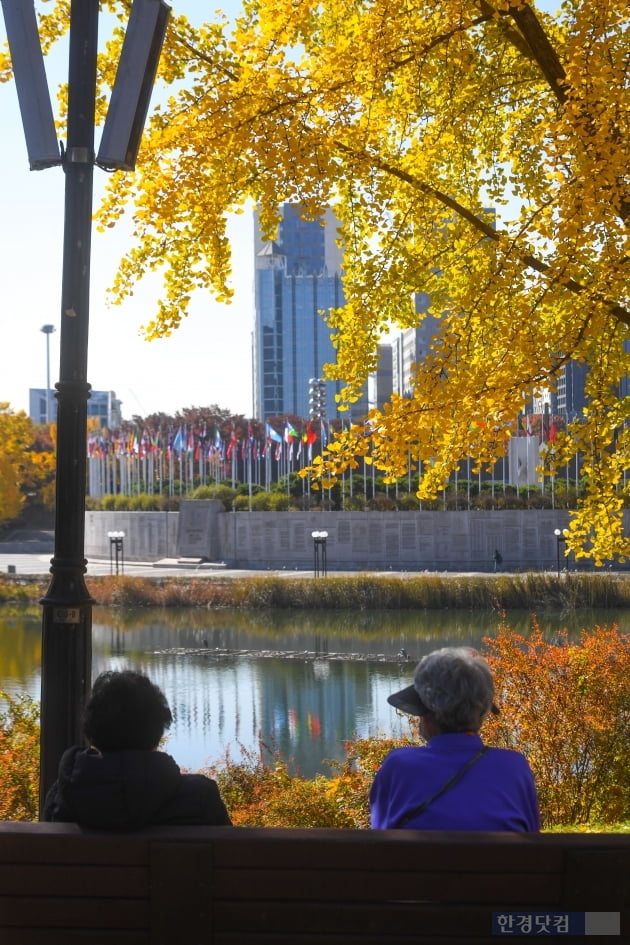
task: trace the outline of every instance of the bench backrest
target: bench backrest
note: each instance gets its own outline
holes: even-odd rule
[[[156,828],[137,834],[84,833],[74,825],[0,823],[0,945],[227,945],[370,945],[448,942],[497,942],[491,935],[491,913],[533,910],[619,912],[630,936],[630,835],[542,835],[389,831],[296,830],[241,828]]]

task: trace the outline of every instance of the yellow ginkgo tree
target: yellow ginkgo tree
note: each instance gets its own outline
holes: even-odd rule
[[[18,518],[27,506],[39,504],[48,509],[54,508],[54,446],[50,436],[54,434],[54,428],[37,430],[28,416],[24,411],[15,412],[7,402],[0,402],[0,527]]]
[[[622,394],[630,360],[624,344],[630,323],[630,167],[630,8],[617,0],[565,0],[561,4],[484,0],[247,0],[233,21],[217,13],[212,21],[196,28],[178,14],[176,1],[159,75],[171,88],[152,115],[135,175],[114,175],[98,220],[101,226],[113,225],[128,206],[133,212],[135,241],[123,259],[112,292],[122,301],[148,269],[163,268],[164,292],[146,332],[149,338],[170,333],[185,316],[190,295],[201,287],[229,301],[231,268],[226,226],[230,215],[254,201],[266,232],[272,237],[282,201],[299,201],[311,217],[332,204],[340,221],[346,305],[329,316],[338,358],[327,372],[345,383],[344,398],[353,399],[374,367],[383,331],[419,325],[414,296],[425,292],[440,327],[430,356],[417,368],[411,397],[396,397],[364,427],[353,427],[335,440],[312,474],[324,487],[363,454],[393,478],[408,472],[409,462],[422,469],[421,495],[435,494],[464,456],[489,465],[501,453],[524,396],[554,385],[569,358],[586,365],[586,409],[554,442],[547,462],[564,465],[579,451],[586,488],[571,525],[569,547],[600,562],[630,554],[630,539],[621,528],[626,468],[630,467],[630,400]],[[50,39],[63,31],[68,6],[58,1],[41,25]],[[105,94],[112,77],[112,58],[100,62]],[[124,18],[123,8],[112,1],[107,6]],[[108,52],[115,53],[120,37],[114,34]]]

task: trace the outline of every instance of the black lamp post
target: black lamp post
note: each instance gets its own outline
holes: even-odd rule
[[[81,713],[91,682],[91,652],[92,598],[85,585],[84,528],[85,518],[87,409],[90,387],[87,381],[87,366],[94,154],[94,123],[99,2],[95,0],[72,0],[70,15],[67,146],[64,154],[65,192],[60,353],[60,378],[58,384],[55,546],[51,566],[51,583],[43,599],[40,798],[44,797],[57,772],[60,755],[69,745],[81,742]]]
[[[327,553],[326,546],[328,535],[327,531],[316,530],[312,532],[312,536],[314,543],[314,576],[327,576]]]
[[[60,350],[60,379],[58,383],[55,541],[49,588],[42,600],[42,651],[40,804],[56,775],[60,757],[66,748],[81,741],[81,714],[91,681],[92,599],[85,584],[84,532],[87,460],[87,401],[90,395],[87,372],[91,246],[94,165],[123,170],[134,168],[170,9],[162,0],[133,0],[120,61],[97,159],[94,153],[94,138],[99,0],[70,0],[67,136],[66,147],[59,154],[34,5],[26,0],[1,0],[30,164],[33,170],[62,164],[65,172],[65,193]],[[43,326],[47,337],[53,326]]]
[[[557,527],[554,531],[557,542],[557,572],[558,578],[560,575],[561,568],[560,561],[561,563],[560,550],[560,545],[566,543],[567,538],[567,534],[566,530],[561,530]]]
[[[109,531],[108,536],[110,543],[110,573],[114,572],[114,560],[115,562],[115,574],[118,575],[120,570],[124,574],[124,539],[125,535],[124,531]]]

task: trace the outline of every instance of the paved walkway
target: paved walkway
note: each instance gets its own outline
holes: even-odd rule
[[[229,568],[208,562],[200,562],[196,559],[163,559],[153,562],[124,561],[118,572],[131,576],[159,577],[170,576],[202,576],[210,579],[214,577],[260,577],[266,575],[288,577],[313,577],[313,570],[283,569],[279,570],[263,569],[257,570]],[[0,575],[10,573],[26,576],[44,576],[50,573],[50,563],[53,553],[10,553],[3,550],[0,544]],[[88,558],[86,577],[109,575],[115,571],[115,565],[107,558]],[[389,571],[369,571],[370,576],[378,576],[416,577],[426,572],[397,572]],[[349,571],[328,572],[328,574],[346,577],[367,572]],[[475,575],[488,577],[493,576],[491,572],[467,572]],[[462,572],[430,572],[453,576],[462,576]]]
[[[119,572],[131,576],[161,577],[166,576],[202,576],[206,577],[221,576],[239,576],[269,574],[284,574],[288,576],[310,576],[313,571],[251,571],[228,568],[194,560],[182,561],[175,559],[164,559],[156,562],[125,561],[119,568]],[[17,575],[42,576],[49,574],[52,553],[36,553],[32,554],[0,552],[0,574],[13,573]],[[116,568],[108,559],[88,559],[86,576],[99,576],[112,574]]]

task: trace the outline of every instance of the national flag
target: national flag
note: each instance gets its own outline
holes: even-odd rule
[[[183,450],[184,442],[184,435],[180,426],[177,433],[174,438],[172,445],[172,449],[176,452],[180,452]]]
[[[286,423],[284,429],[284,440],[287,444],[291,444],[295,438],[299,437],[298,436],[297,432],[291,424]]]
[[[234,449],[237,444],[237,439],[236,434],[234,430],[232,430],[229,443],[226,451],[226,455],[227,459],[230,459],[232,455]]]
[[[272,441],[278,443],[282,443],[282,437],[270,424],[266,423],[266,436],[267,440]]]

